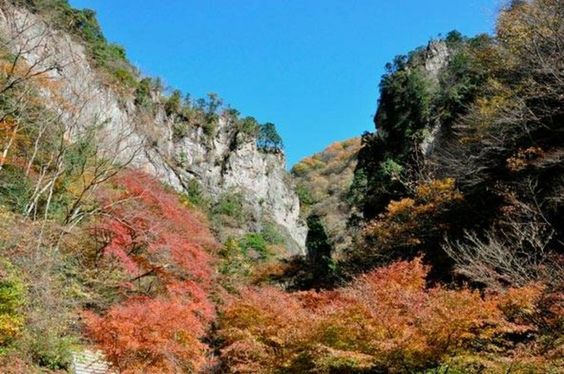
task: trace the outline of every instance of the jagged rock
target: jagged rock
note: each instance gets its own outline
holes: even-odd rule
[[[445,41],[441,40],[433,40],[428,43],[425,53],[425,58],[424,67],[428,77],[436,82],[440,71],[447,63],[450,55],[448,47]]]
[[[216,134],[211,138],[199,127],[190,128],[182,139],[178,140],[173,138],[172,123],[161,108],[153,117],[140,116],[131,94],[118,93],[115,87],[109,87],[96,69],[91,65],[84,47],[71,36],[51,26],[25,8],[15,7],[3,1],[0,8],[0,31],[8,41],[9,48],[22,51],[22,56],[28,64],[48,71],[44,74],[51,82],[40,90],[48,105],[59,113],[69,129],[69,137],[88,126],[103,125],[98,138],[99,145],[105,152],[120,161],[130,161],[131,165],[151,173],[180,191],[186,188],[186,181],[195,178],[213,199],[224,193],[236,191],[243,195],[252,213],[252,218],[248,225],[250,229],[259,229],[264,222],[271,221],[286,233],[288,254],[304,253],[306,229],[299,217],[299,200],[287,175],[284,154],[259,152],[254,140],[244,140],[225,117],[220,118]]]
[[[433,40],[428,43],[425,53],[424,68],[427,77],[437,85],[440,71],[446,66],[449,60],[450,54],[449,48],[444,40]],[[433,124],[426,130],[425,135],[419,146],[421,151],[424,156],[430,155],[437,139],[440,135],[441,129],[441,123],[437,122]]]

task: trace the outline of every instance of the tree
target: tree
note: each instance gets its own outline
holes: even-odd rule
[[[205,326],[203,322],[198,316],[198,311],[193,304],[186,304],[177,300],[141,298],[131,300],[123,304],[112,307],[103,317],[99,317],[92,313],[85,313],[85,319],[89,333],[104,349],[105,355],[115,366],[122,373],[159,372],[195,372],[204,365],[207,348],[199,339],[205,332]]]
[[[273,123],[266,123],[260,126],[257,141],[257,145],[260,150],[267,152],[280,152],[283,148],[283,143],[282,139],[278,133],[276,127]]]
[[[167,372],[197,370],[205,360],[206,346],[200,341],[216,312],[209,297],[213,279],[212,256],[205,251],[216,246],[215,242],[202,216],[184,206],[177,195],[167,190],[157,181],[149,176],[137,171],[127,171],[113,178],[114,188],[100,191],[98,196],[101,207],[100,218],[90,230],[99,245],[94,256],[98,265],[101,257],[115,259],[128,277],[122,284],[124,294],[130,296],[122,302],[112,306],[100,316],[86,311],[86,332],[106,353],[111,361],[121,370]]]
[[[260,126],[256,119],[254,117],[248,116],[244,118],[243,118],[237,123],[238,125],[239,131],[244,134],[248,137],[252,139],[257,137],[260,132]]]
[[[318,288],[329,283],[331,274],[332,254],[333,249],[330,243],[323,224],[320,217],[316,214],[312,214],[307,219],[308,232],[306,239],[307,257],[311,274],[311,283],[308,288]]]
[[[171,95],[167,98],[165,104],[165,108],[166,114],[170,116],[178,114],[180,112],[182,101],[182,94],[180,90],[174,90]]]

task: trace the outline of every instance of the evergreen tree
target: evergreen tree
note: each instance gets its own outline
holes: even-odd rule
[[[283,144],[281,136],[279,135],[275,126],[273,123],[266,123],[262,125],[261,124],[260,128],[257,141],[257,145],[260,149],[264,151],[268,151],[277,152],[283,150]]]
[[[319,289],[322,286],[328,284],[332,273],[331,267],[332,261],[331,257],[332,247],[330,243],[323,224],[320,217],[316,214],[312,214],[307,219],[308,233],[306,239],[307,259],[311,268],[312,279],[311,280],[311,287]]]

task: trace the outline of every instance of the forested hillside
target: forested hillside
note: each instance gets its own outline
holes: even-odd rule
[[[335,144],[295,165],[290,176],[284,169],[283,142],[272,123],[261,124],[226,105],[214,94],[199,100],[163,86],[160,80],[143,76],[128,62],[123,48],[107,42],[92,11],[72,9],[66,0],[0,0],[0,373],[73,373],[77,358],[90,351],[118,373],[554,373],[564,372],[564,219],[564,3],[559,0],[512,1],[500,10],[494,35],[464,36],[454,31],[390,62],[380,83],[374,133]]]
[[[292,168],[292,174],[296,182],[296,188],[301,201],[300,213],[306,220],[315,221],[318,217],[322,222],[323,228],[327,233],[334,255],[351,245],[351,236],[348,229],[348,218],[351,211],[351,207],[348,202],[348,192],[351,186],[360,148],[360,138],[354,138],[332,144],[321,152],[302,160]]]
[[[328,290],[287,293],[275,287],[246,289],[240,298],[229,299],[220,319],[225,366],[236,372],[344,372],[554,373],[562,371],[563,265],[562,203],[563,190],[564,4],[558,0],[513,1],[499,13],[495,35],[464,36],[455,31],[405,55],[397,56],[387,67],[380,84],[380,98],[375,118],[376,132],[364,134],[348,202],[354,205],[349,220],[357,234],[344,256],[329,256],[328,235],[308,235],[308,259],[287,264],[273,276],[287,284],[314,287]],[[298,165],[294,171],[302,181],[301,168],[316,167],[319,155]],[[309,271],[319,277],[301,282]],[[323,190],[324,179],[314,186]]]

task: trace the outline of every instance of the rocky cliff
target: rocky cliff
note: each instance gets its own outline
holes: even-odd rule
[[[42,14],[26,6],[15,5],[9,1],[1,1],[0,6],[0,29],[3,45],[15,58],[24,61],[29,70],[26,75],[43,79],[40,94],[57,113],[66,125],[68,138],[76,138],[95,128],[98,146],[115,162],[127,163],[155,175],[179,191],[186,191],[192,180],[198,183],[212,200],[216,200],[224,193],[239,193],[243,198],[250,213],[245,229],[260,230],[265,221],[273,223],[286,235],[288,252],[295,254],[303,252],[306,230],[299,217],[299,200],[287,176],[284,154],[280,152],[263,152],[257,148],[256,140],[241,133],[228,116],[219,113],[213,135],[198,126],[188,127],[181,137],[175,136],[175,120],[164,110],[162,93],[156,91],[151,94],[152,111],[141,110],[136,102],[134,91],[106,77],[104,72],[95,66],[84,41],[56,26]],[[135,79],[140,80],[139,73],[133,72]]]

